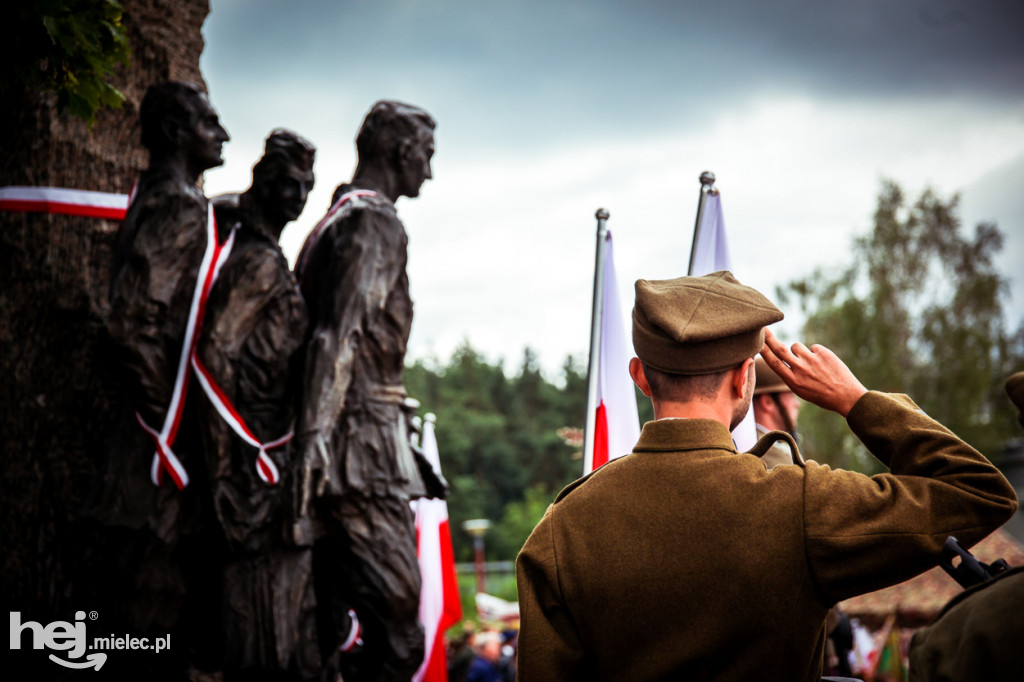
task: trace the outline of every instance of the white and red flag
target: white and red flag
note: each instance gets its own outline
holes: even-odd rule
[[[422,581],[420,599],[419,616],[425,632],[425,657],[423,663],[413,678],[413,682],[446,682],[448,678],[444,636],[445,631],[463,617],[452,547],[447,505],[444,500],[423,498],[412,502],[416,522],[418,557]],[[421,442],[423,453],[436,471],[441,472],[439,455],[434,427],[434,414],[428,414],[424,423]]]
[[[698,210],[699,220],[694,238],[690,263],[690,276],[699,276],[723,270],[733,272],[721,204],[721,196],[719,190],[710,188],[702,192],[703,208]],[[753,409],[749,409],[743,420],[732,432],[738,451],[745,452],[752,448],[757,441],[756,428],[753,415]]]
[[[588,435],[585,439],[583,458],[584,462],[583,475],[587,474],[611,460],[631,452],[639,437],[640,431],[634,384],[628,370],[629,361],[634,356],[627,336],[612,256],[613,251],[611,233],[604,230],[598,264],[600,280],[594,291],[599,298],[594,305],[595,317],[591,350],[590,372],[597,375],[589,377],[589,382],[596,385],[596,392],[591,388],[588,404],[587,425]]]

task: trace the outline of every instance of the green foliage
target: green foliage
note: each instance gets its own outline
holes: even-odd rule
[[[794,299],[806,316],[802,340],[833,348],[868,388],[909,394],[925,411],[986,454],[992,455],[1015,433],[1012,411],[1001,387],[1006,377],[1024,364],[1024,324],[1016,320],[1017,330],[1010,332],[1002,309],[1008,283],[995,269],[993,261],[1003,244],[1002,232],[993,224],[979,224],[971,237],[961,234],[957,195],[945,202],[929,189],[909,207],[898,185],[886,181],[881,188],[872,231],[854,241],[853,262],[837,272],[819,269],[807,277],[789,283],[777,293],[784,304]],[[802,447],[810,458],[846,468],[875,472],[882,468],[862,447],[840,418],[808,405],[800,416]]]
[[[563,365],[563,385],[557,387],[543,377],[533,350],[526,349],[517,375],[507,378],[501,364],[490,364],[465,342],[444,366],[418,361],[404,370],[407,392],[422,403],[422,413],[433,412],[437,415],[436,432],[443,470],[451,485],[448,505],[456,557],[461,561],[472,560],[472,543],[462,528],[463,521],[483,517],[495,524],[486,537],[487,560],[514,559],[529,531],[556,492],[580,475],[582,464],[576,448],[566,443],[559,435],[560,428],[583,426],[586,396],[586,374],[571,357]]]
[[[127,65],[129,61],[129,48],[122,24],[122,7],[113,0],[30,0],[10,7],[0,32],[0,42],[5,55],[3,75],[0,79],[0,97],[7,100],[24,92],[40,90],[56,92],[58,111],[70,113],[93,125],[97,111],[102,107],[120,107],[125,97],[108,81],[118,64]]]
[[[527,490],[523,498],[507,505],[499,522],[492,530],[493,540],[489,545],[496,557],[515,557],[536,525],[541,519],[555,496],[544,484],[537,484]]]

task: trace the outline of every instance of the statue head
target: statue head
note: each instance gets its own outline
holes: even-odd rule
[[[196,177],[204,170],[223,164],[222,144],[230,139],[205,93],[195,84],[176,82],[166,82],[149,86],[140,107],[140,124],[142,132],[142,144],[150,153],[152,160],[171,158],[178,158],[184,162],[188,172]]]
[[[393,179],[395,199],[399,196],[417,197],[424,181],[432,177],[430,162],[434,152],[434,131],[436,124],[433,118],[424,110],[405,103],[384,100],[376,103],[367,114],[356,139],[360,167],[376,166],[387,170]]]
[[[304,208],[308,195],[314,184],[313,166],[316,149],[309,141],[289,130],[275,128],[266,140],[264,154],[254,167],[252,184],[250,192],[270,223],[279,228],[299,217]]]

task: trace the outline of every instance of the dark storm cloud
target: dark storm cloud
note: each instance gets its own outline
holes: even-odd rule
[[[375,90],[386,96],[401,92],[442,101],[449,121],[460,110],[474,109],[477,115],[459,123],[464,140],[502,128],[512,137],[554,138],[634,126],[691,122],[747,97],[783,93],[833,98],[961,98],[1003,103],[1024,100],[1024,3],[1016,0],[726,0],[716,2],[472,1],[238,2],[213,0],[205,62],[236,82],[305,81],[334,92]]]

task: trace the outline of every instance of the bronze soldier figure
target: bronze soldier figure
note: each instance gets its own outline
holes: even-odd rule
[[[294,547],[284,543],[294,517],[291,509],[296,471],[290,445],[301,381],[300,355],[307,329],[307,312],[293,274],[277,242],[284,227],[301,213],[313,184],[314,145],[291,131],[277,129],[268,136],[264,154],[254,167],[251,187],[244,192],[212,198],[222,239],[233,235],[233,246],[209,295],[194,365],[206,398],[200,402],[200,418],[213,510],[227,550],[223,569],[225,679],[260,674],[292,675],[291,679],[311,679],[319,673],[320,661],[317,647],[311,549]]]
[[[310,313],[311,333],[306,357],[305,382],[298,429],[302,456],[313,476],[310,488],[321,533],[315,549],[318,601],[323,612],[321,635],[326,655],[345,645],[352,629],[347,610],[353,607],[364,627],[364,650],[340,657],[345,680],[409,680],[422,661],[424,642],[418,615],[420,581],[410,500],[440,491],[429,467],[422,468],[409,444],[402,371],[413,311],[406,272],[407,236],[393,203],[400,197],[417,197],[423,182],[431,177],[435,121],[422,109],[398,102],[380,101],[371,108],[357,136],[358,165],[351,182],[337,187],[330,212],[308,237],[297,263],[297,276]]]
[[[140,636],[172,634],[180,644],[158,661],[143,656],[139,675],[152,679],[177,675],[178,666],[214,667],[219,655],[219,574],[209,566],[218,566],[219,544],[209,531],[205,477],[194,413],[194,394],[188,395],[190,358],[198,319],[197,306],[219,245],[207,199],[197,185],[203,171],[222,164],[222,144],[229,139],[205,93],[194,85],[169,81],[149,87],[140,108],[141,140],[151,156],[148,168],[141,174],[116,240],[111,273],[108,332],[113,348],[112,363],[127,397],[123,420],[101,468],[103,474],[86,514],[105,526],[104,538],[114,566],[101,568],[111,586],[111,618]]]

